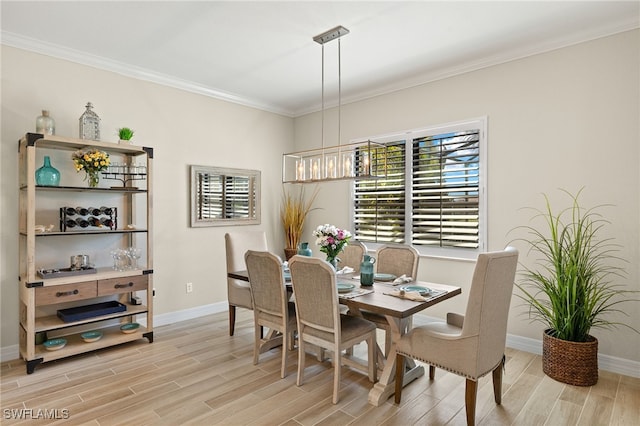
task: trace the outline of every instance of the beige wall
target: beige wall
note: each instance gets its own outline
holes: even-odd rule
[[[189,168],[190,164],[257,169],[262,171],[262,224],[249,228],[265,230],[276,251],[282,251],[278,212],[281,195],[281,154],[293,148],[293,124],[290,118],[130,78],[61,60],[8,47],[2,45],[1,215],[1,282],[1,347],[5,348],[18,343],[18,305],[17,232],[18,214],[17,166],[18,140],[26,131],[35,131],[35,119],[43,109],[49,109],[56,122],[56,135],[77,137],[79,118],[87,101],[91,101],[102,120],[101,140],[117,142],[116,129],[124,125],[136,129],[135,144],[154,147],[154,285],[157,290],[154,314],[159,315],[226,301],[226,272],[223,234],[230,228],[189,228]],[[186,282],[193,282],[193,293],[185,294]],[[64,266],[71,252],[60,255]]]
[[[553,202],[562,201],[557,187],[575,191],[584,186],[584,204],[612,203],[606,212],[612,224],[607,231],[623,248],[628,275],[618,283],[634,290],[640,289],[640,173],[638,169],[640,132],[639,31],[632,31],[343,106],[342,111],[343,140],[483,116],[488,116],[488,139],[489,249],[500,249],[512,239],[508,231],[530,217],[521,207],[542,205],[541,193],[549,193]],[[1,348],[17,344],[17,174],[17,138],[34,127],[35,117],[46,107],[57,121],[57,134],[76,136],[77,120],[89,100],[103,120],[103,139],[116,141],[115,128],[124,124],[137,129],[136,143],[156,148],[154,211],[156,314],[164,314],[225,301],[223,228],[191,229],[188,225],[188,164],[200,164],[261,169],[263,174],[263,228],[278,253],[282,247],[278,219],[281,153],[293,149],[294,135],[300,149],[320,146],[319,114],[312,114],[295,120],[3,46],[2,51],[1,230]],[[465,294],[426,312],[431,316],[441,316],[447,310],[464,310],[473,263],[422,257],[419,279],[462,284]],[[321,185],[318,211],[312,212],[306,232],[309,241],[311,228],[322,223],[349,226],[350,189],[344,182]],[[594,330],[602,354],[640,363],[639,335],[621,329],[611,332]],[[529,323],[515,297],[509,327],[510,335],[541,340],[542,325]],[[625,307],[629,316],[618,319],[640,329],[639,304]],[[184,294],[185,282],[194,282],[194,294]],[[326,133],[331,134],[331,115],[326,116]]]
[[[622,255],[627,261],[627,276],[616,282],[631,290],[640,290],[640,216],[639,212],[640,176],[638,164],[640,159],[640,57],[639,31],[632,31],[535,56],[359,102],[342,106],[342,127],[343,141],[484,116],[488,116],[488,241],[490,250],[502,249],[515,235],[507,235],[512,228],[527,223],[530,214],[519,209],[526,206],[543,207],[542,193],[547,193],[556,207],[566,202],[558,188],[574,192],[585,186],[582,199],[585,205],[610,204],[614,206],[602,211],[612,223],[606,233],[622,246]],[[468,286],[473,268],[473,263],[421,257],[419,279]],[[312,223],[332,222],[342,226],[349,226],[349,191],[339,184],[322,186],[319,204],[325,206],[324,210],[313,213]],[[599,340],[601,353],[630,360],[640,361],[640,336],[626,329],[592,331]],[[541,340],[542,324],[529,324],[519,299],[513,298],[509,325],[509,334]],[[318,114],[312,114],[295,120],[295,141],[311,141],[319,146]],[[429,316],[441,316],[448,310],[463,312],[468,291],[463,291],[463,297],[457,297],[425,312]],[[612,317],[640,330],[640,303],[626,305],[624,309],[629,316]],[[527,262],[526,253],[521,253],[521,262]],[[325,116],[325,123],[336,123]],[[325,134],[335,134],[326,127]]]

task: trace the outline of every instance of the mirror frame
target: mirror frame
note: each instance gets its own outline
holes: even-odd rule
[[[261,172],[257,170],[241,169],[205,166],[191,165],[190,191],[191,193],[191,227],[207,227],[220,226],[243,225],[256,225],[261,223]],[[230,176],[247,177],[253,186],[255,213],[254,217],[242,218],[225,218],[199,219],[197,214],[198,210],[198,199],[197,195],[198,175],[203,173],[214,175]]]

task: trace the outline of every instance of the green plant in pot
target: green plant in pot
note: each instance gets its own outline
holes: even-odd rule
[[[127,141],[128,144],[130,140],[131,140],[134,134],[134,130],[131,129],[127,127],[123,127],[118,129],[118,133],[120,141]]]
[[[288,191],[283,192],[283,197],[281,211],[281,219],[284,230],[285,238],[285,257],[287,260],[296,253],[301,240],[305,222],[308,215],[313,210],[312,206],[319,192],[318,186],[307,200],[305,196],[304,187],[300,187],[300,189],[295,195]]]
[[[518,238],[529,246],[529,254],[537,258],[534,266],[524,268],[516,285],[522,294],[516,295],[527,303],[529,317],[534,321],[541,321],[546,327],[543,336],[543,371],[551,378],[571,385],[588,386],[595,384],[598,379],[598,366],[597,362],[598,340],[589,334],[592,328],[613,328],[617,326],[631,327],[626,324],[607,320],[608,314],[625,313],[619,309],[619,304],[633,301],[634,292],[614,284],[613,280],[621,277],[624,271],[621,265],[622,259],[617,256],[618,246],[610,239],[599,239],[603,226],[610,223],[596,211],[604,205],[589,208],[582,207],[578,201],[582,189],[575,195],[563,190],[571,199],[571,206],[556,212],[552,209],[548,196],[544,196],[546,205],[544,210],[537,210],[532,220],[545,223],[540,229],[530,225],[516,228],[527,232],[529,238]]]

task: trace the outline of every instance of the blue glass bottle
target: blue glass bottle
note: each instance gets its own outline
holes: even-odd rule
[[[44,160],[44,164],[41,168],[37,169],[35,173],[36,185],[41,186],[59,186],[60,180],[60,173],[58,170],[51,166],[50,157],[45,155]]]
[[[374,276],[373,265],[376,260],[372,257],[366,254],[363,256],[363,260],[360,266],[360,281],[362,286],[372,286],[374,282]]]
[[[308,244],[310,243],[306,242],[303,242],[299,244],[299,245],[297,253],[298,255],[309,256],[309,257],[312,256],[312,251],[309,247]]]

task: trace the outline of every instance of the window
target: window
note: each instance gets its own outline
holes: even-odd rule
[[[387,147],[387,177],[383,179],[354,182],[354,220],[353,227],[356,240],[372,243],[411,243],[423,254],[463,257],[473,257],[484,248],[486,237],[486,196],[484,175],[486,146],[486,118],[457,123],[425,129],[402,132],[400,136],[395,135],[371,138],[377,142],[384,142]]]
[[[259,190],[260,186],[260,171],[197,166],[192,166],[191,170],[192,218],[191,227],[206,226],[227,226],[233,224],[260,224]]]

